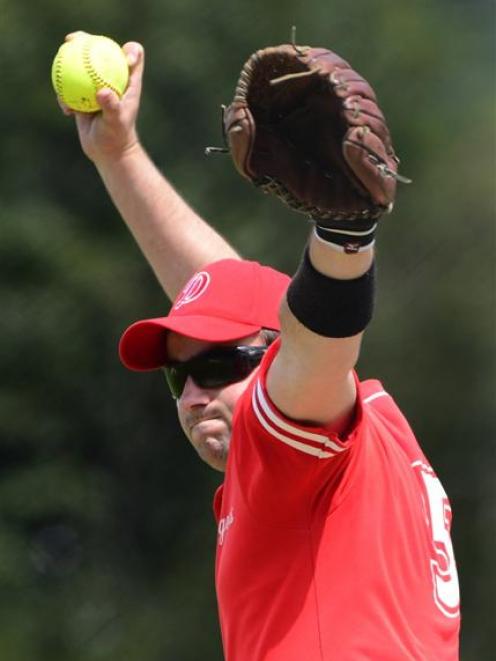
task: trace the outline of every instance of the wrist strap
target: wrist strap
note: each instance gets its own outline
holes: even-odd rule
[[[375,242],[375,234],[377,226],[377,222],[371,221],[360,221],[348,221],[340,223],[333,227],[326,227],[316,224],[314,230],[315,235],[318,240],[327,244],[334,249],[347,254],[355,254],[372,248]]]

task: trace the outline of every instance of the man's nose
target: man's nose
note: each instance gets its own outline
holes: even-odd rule
[[[180,404],[183,408],[190,409],[199,406],[208,404],[211,398],[208,390],[197,385],[190,375],[188,376],[182,393],[179,399]]]

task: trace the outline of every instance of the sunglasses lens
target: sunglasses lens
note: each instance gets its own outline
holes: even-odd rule
[[[172,395],[177,400],[181,395],[184,389],[185,384],[187,379],[187,374],[186,370],[181,369],[177,367],[167,367],[163,369],[169,387]]]
[[[192,379],[202,388],[216,388],[242,379],[243,375],[240,371],[236,361],[232,356],[210,356],[204,360],[198,363],[191,372]]]

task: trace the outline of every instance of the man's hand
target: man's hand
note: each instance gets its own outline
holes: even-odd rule
[[[110,89],[101,89],[97,94],[97,99],[102,108],[101,112],[85,113],[74,112],[59,102],[64,113],[75,118],[82,149],[86,155],[94,164],[112,200],[153,270],[168,297],[173,300],[191,276],[206,264],[221,259],[239,257],[235,250],[187,204],[153,163],[142,146],[138,137],[136,125],[140,103],[144,65],[144,50],[142,45],[136,42],[128,42],[123,47],[130,69],[128,87],[121,99]],[[67,35],[66,39],[73,39],[78,32]]]
[[[128,42],[123,47],[130,70],[128,87],[121,99],[110,88],[103,88],[99,90],[96,96],[102,110],[95,113],[82,113],[73,111],[59,101],[64,114],[70,116],[74,115],[82,148],[87,157],[96,164],[109,160],[117,159],[133,149],[138,143],[136,123],[140,102],[144,64],[144,50],[141,44],[134,42]],[[66,40],[74,39],[78,32],[67,35]]]

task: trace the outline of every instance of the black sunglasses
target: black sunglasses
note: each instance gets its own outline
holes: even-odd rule
[[[184,362],[179,361],[173,362],[162,368],[165,374],[173,398],[179,399],[183,391],[189,375],[200,388],[219,388],[245,379],[259,364],[268,346],[222,346],[207,351]]]

